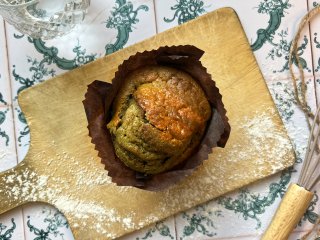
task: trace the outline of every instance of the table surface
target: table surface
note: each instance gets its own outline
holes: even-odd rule
[[[288,70],[288,54],[291,40],[294,35],[301,17],[318,4],[315,0],[212,0],[92,0],[88,15],[84,23],[65,37],[47,41],[35,40],[23,35],[1,20],[0,31],[0,170],[7,170],[22,161],[28,150],[30,142],[29,129],[17,101],[17,96],[20,91],[50,78],[154,35],[198,16],[222,7],[230,6],[236,10],[242,23],[265,79],[297,153],[296,165],[292,168],[235,192],[177,215],[125,237],[122,239],[229,239],[250,240],[259,239],[266,228],[290,182],[296,182],[302,164],[308,136],[308,128],[303,114],[296,105],[292,84]],[[0,239],[12,240],[34,239],[51,240],[71,240],[73,237],[67,222],[61,213],[51,206],[40,204],[34,204],[17,209],[0,216]],[[315,111],[317,103],[317,96],[320,97],[320,40],[317,35],[320,27],[320,17],[316,17],[303,31],[299,44],[299,54],[307,81],[307,97],[310,108]],[[316,193],[311,205],[290,239],[300,239],[313,225],[319,213],[320,202],[318,195],[320,188],[319,183],[315,189]]]

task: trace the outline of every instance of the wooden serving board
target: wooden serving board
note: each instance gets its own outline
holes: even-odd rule
[[[0,214],[29,202],[45,202],[53,205],[65,214],[76,239],[107,239],[121,236],[157,221],[268,176],[293,165],[295,159],[293,150],[285,130],[251,50],[240,22],[233,9],[223,8],[180,26],[157,35],[149,39],[129,47],[22,92],[19,97],[19,102],[30,127],[31,137],[30,149],[24,161],[14,169],[0,174]],[[182,45],[191,44],[205,51],[201,61],[211,74],[221,92],[231,127],[231,135],[226,148],[215,148],[207,161],[193,174],[174,186],[162,192],[150,192],[130,187],[119,187],[112,183],[99,159],[88,134],[86,117],[82,103],[88,84],[97,79],[110,82],[119,64],[137,52],[155,49],[161,46]]]

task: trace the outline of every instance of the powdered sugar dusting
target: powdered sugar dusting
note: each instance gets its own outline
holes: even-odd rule
[[[250,172],[250,174],[258,178],[265,175],[266,168],[271,169],[271,174],[276,172],[284,168],[285,159],[289,156],[292,156],[293,147],[286,133],[275,124],[274,117],[277,113],[271,109],[270,110],[266,109],[266,112],[258,113],[252,118],[246,117],[239,119],[237,125],[241,127],[238,131],[242,132],[241,137],[242,135],[241,143],[235,143],[228,152],[227,157],[228,164],[250,164],[247,166],[254,164],[255,170]],[[234,173],[232,177],[233,179],[237,179],[243,177],[243,173]]]
[[[71,169],[72,174],[76,174],[75,175],[77,179],[76,182],[78,187],[86,186],[99,185],[109,184],[112,182],[110,177],[108,176],[107,171],[99,171],[99,169],[92,168],[85,166],[87,167],[82,166],[78,161],[73,158],[72,160],[74,160],[75,168]],[[88,162],[93,162],[93,159],[89,159]]]
[[[132,230],[137,228],[134,219],[135,213],[129,212],[124,216],[118,212],[116,208],[107,208],[102,202],[100,204],[86,200],[75,199],[69,196],[63,195],[63,188],[67,187],[64,182],[57,178],[51,176],[39,175],[37,173],[26,167],[20,174],[14,171],[9,171],[9,173],[2,177],[1,181],[5,183],[4,187],[0,189],[0,192],[8,195],[11,202],[7,202],[6,205],[16,201],[23,203],[49,199],[62,212],[68,216],[73,215],[73,228],[84,227],[89,227],[109,238],[113,238],[116,236],[108,231],[109,228],[115,224],[120,224],[124,230]],[[94,181],[91,182],[94,185],[103,183],[105,180],[99,180],[103,176],[98,176],[98,180]],[[144,226],[147,222],[145,220],[137,225],[140,226]],[[98,222],[96,224],[88,226],[87,222]],[[83,183],[79,182],[80,185],[84,184],[87,186],[90,182]],[[51,179],[50,183],[47,182],[50,177]]]
[[[276,172],[283,168],[283,164],[281,159],[285,158],[288,152],[292,151],[292,145],[287,135],[283,131],[279,131],[274,121],[271,117],[276,114],[273,110],[272,114],[264,112],[264,113],[257,115],[253,118],[245,118],[244,123],[242,128],[246,131],[246,133],[250,140],[251,144],[249,146],[251,150],[247,149],[249,153],[260,152],[261,155],[268,156],[268,161],[270,161],[270,165],[273,169],[272,173]]]
[[[0,192],[5,192],[12,200],[16,201],[18,200],[22,202],[30,202],[52,197],[52,195],[56,193],[57,190],[47,189],[47,183],[49,176],[45,176],[43,175],[39,176],[33,171],[27,168],[19,175],[17,172],[12,171],[8,174],[2,177],[2,182],[6,183],[2,189],[0,189]]]
[[[56,154],[56,159],[60,160],[57,162],[66,162],[70,163],[74,166],[68,169],[68,174],[70,174],[76,178],[76,184],[79,189],[96,185],[103,185],[112,183],[111,179],[108,175],[107,171],[104,170],[102,164],[99,164],[99,168],[95,163],[95,159],[92,157],[86,159],[86,164],[84,165],[75,157],[70,155],[63,151],[62,154]],[[57,165],[57,163],[53,159],[47,162],[49,168],[53,160]],[[57,147],[54,141],[52,143],[52,147]]]
[[[79,219],[73,225],[74,229],[80,227],[94,228],[95,231],[105,235],[110,239],[116,236],[107,230],[111,228],[115,225],[120,224],[123,229],[128,230],[132,230],[137,228],[137,226],[146,226],[146,221],[136,224],[134,219],[135,213],[133,212],[129,212],[124,215],[119,213],[116,209],[111,207],[109,208],[104,206],[103,203],[99,204],[93,202],[80,200],[71,198],[66,196],[59,196],[54,202],[55,205],[59,207],[60,210],[66,214],[71,215],[76,219]],[[92,222],[93,219],[96,224],[88,226],[86,222]],[[91,221],[85,221],[89,219]]]

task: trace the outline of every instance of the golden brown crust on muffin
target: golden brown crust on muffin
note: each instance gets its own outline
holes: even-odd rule
[[[158,66],[148,66],[137,70],[131,73],[128,77],[118,93],[113,105],[113,116],[107,127],[112,135],[116,154],[126,165],[135,171],[150,174],[155,174],[169,170],[183,161],[192,154],[194,150],[199,144],[206,128],[206,123],[211,115],[211,109],[203,90],[191,76],[184,72],[170,67]]]

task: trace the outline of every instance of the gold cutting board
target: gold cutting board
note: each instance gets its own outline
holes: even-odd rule
[[[233,9],[223,8],[141,42],[22,92],[19,97],[19,102],[30,126],[31,138],[30,149],[24,161],[14,169],[0,174],[0,214],[28,202],[44,202],[54,205],[66,215],[76,239],[106,239],[118,237],[182,211],[253,182],[293,165],[295,157],[292,147],[252,52],[240,22]],[[212,75],[221,91],[232,129],[226,148],[215,148],[207,161],[193,174],[174,186],[162,192],[150,192],[129,187],[118,187],[111,182],[88,136],[87,122],[82,102],[88,84],[97,79],[110,82],[119,64],[135,53],[168,45],[184,45],[191,44],[205,51],[201,61]]]

